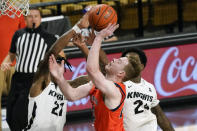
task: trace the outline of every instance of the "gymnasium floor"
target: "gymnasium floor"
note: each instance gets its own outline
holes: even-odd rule
[[[197,104],[193,105],[189,104],[187,105],[186,103],[186,105],[179,107],[167,109],[165,109],[165,113],[172,123],[175,128],[176,131],[197,131]],[[64,131],[94,131],[93,122],[93,120],[92,119],[88,119],[89,117],[83,115],[83,119],[72,120],[69,118],[68,118],[66,126],[64,127]],[[8,127],[5,121],[5,109],[3,109],[2,112],[2,123],[3,131],[9,131]],[[158,130],[159,131],[160,131],[159,127]]]
[[[175,128],[175,131],[197,131],[197,104],[193,105],[189,105],[185,104],[184,106],[174,107],[172,108],[174,109],[164,109],[166,110],[165,113],[169,119],[172,123]],[[85,120],[72,123],[68,122],[64,129],[64,131],[94,131],[93,127],[93,123],[92,120]],[[158,126],[158,131],[160,131],[160,129]]]

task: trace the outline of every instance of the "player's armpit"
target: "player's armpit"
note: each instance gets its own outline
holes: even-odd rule
[[[35,97],[39,95],[42,91],[42,84],[44,81],[44,77],[40,77],[40,79],[38,79],[35,81],[33,83],[30,89],[30,94],[29,92],[30,96],[31,97]]]
[[[50,77],[49,72],[46,74],[40,74],[39,70],[38,72],[37,70],[35,77],[34,75],[33,83],[30,89],[30,97],[35,97],[39,95],[41,92],[42,94],[42,92],[48,85],[50,81]]]
[[[171,123],[165,115],[161,108],[159,104],[158,105],[152,108],[151,109],[152,112],[156,115],[158,124],[163,131],[175,131],[171,124]]]
[[[69,80],[68,83],[74,88],[76,88],[81,85],[88,83],[90,80],[87,75],[82,75],[84,76],[80,76],[73,80]]]

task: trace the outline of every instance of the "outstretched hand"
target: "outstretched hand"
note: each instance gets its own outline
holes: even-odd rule
[[[63,76],[64,72],[64,62],[62,59],[61,64],[60,66],[58,63],[57,63],[55,58],[53,54],[49,57],[49,69],[52,76],[57,80]]]
[[[85,38],[85,42],[86,44],[91,46],[92,45],[94,40],[96,36],[93,28],[92,27],[90,32],[90,30],[88,30],[89,32],[89,36],[86,36]]]
[[[88,28],[89,26],[89,17],[90,13],[94,10],[93,6],[89,11],[84,14],[84,15],[77,24],[80,29],[84,28]]]
[[[100,37],[104,39],[105,38],[112,35],[115,30],[119,27],[119,24],[112,24],[110,23],[107,27],[103,29],[98,33],[97,37]]]
[[[74,35],[74,36],[72,40],[73,44],[78,47],[85,46],[87,44],[84,43],[84,39],[82,35],[81,34],[78,34]]]

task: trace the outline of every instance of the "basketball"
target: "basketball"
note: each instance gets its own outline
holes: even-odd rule
[[[110,6],[105,4],[100,4],[96,6],[95,6],[91,12],[89,16],[89,20],[90,26],[96,30],[97,31],[99,31],[107,27],[109,23],[115,24],[116,22],[117,24],[117,14],[115,10]]]

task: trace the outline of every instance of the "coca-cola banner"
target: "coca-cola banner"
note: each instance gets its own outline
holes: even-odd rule
[[[188,45],[183,45],[161,48],[157,48],[144,50],[147,56],[148,60],[147,65],[145,69],[142,74],[143,78],[145,79],[154,85],[156,89],[158,96],[159,99],[176,97],[197,94],[197,44],[190,44]],[[86,74],[86,69],[85,71],[86,63],[86,62],[84,58],[75,58],[69,60],[73,67],[73,71],[72,73],[68,71],[64,76],[68,79],[74,79],[78,76]],[[91,108],[91,105],[89,101],[89,97],[88,97],[75,102],[69,102],[68,105],[68,110],[79,110],[84,109]],[[110,60],[114,58],[119,58],[121,55],[121,53],[116,53],[112,54],[109,54],[108,57]]]
[[[181,45],[174,47],[170,47],[153,49],[149,49],[145,51],[147,55],[148,59],[147,67],[146,68],[143,73],[143,77],[148,81],[154,84],[155,87],[157,92],[158,96],[159,99],[175,97],[184,96],[195,94],[197,94],[197,44],[192,44],[188,45]]]

